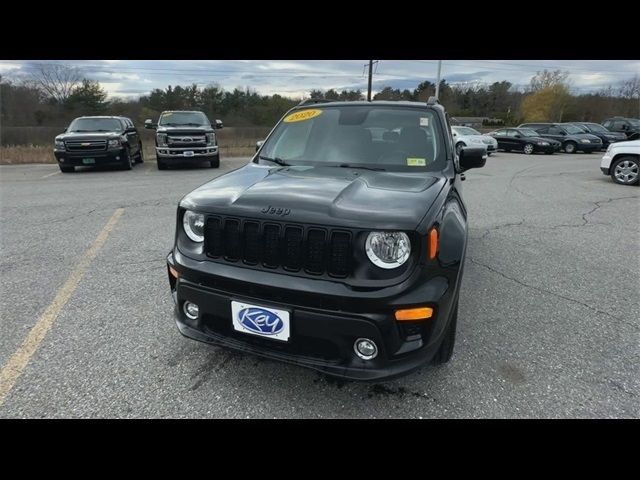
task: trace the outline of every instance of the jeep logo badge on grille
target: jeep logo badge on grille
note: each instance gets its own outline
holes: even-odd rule
[[[290,214],[290,209],[286,208],[279,207],[267,206],[261,210],[261,213],[268,214],[272,215],[285,216]]]

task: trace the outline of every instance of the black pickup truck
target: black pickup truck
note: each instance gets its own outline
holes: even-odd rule
[[[463,172],[485,165],[486,148],[464,148],[457,154],[444,108],[433,98],[428,102],[304,102],[285,114],[246,166],[221,176],[189,193],[181,201],[177,210],[175,244],[166,261],[178,328],[183,335],[197,340],[300,365],[343,378],[369,380],[402,375],[430,361],[437,364],[447,362],[453,353],[460,288],[468,235],[467,210],[462,195]]]
[[[108,164],[118,164],[124,169],[131,170],[134,163],[143,163],[143,151],[140,136],[132,121],[128,118],[115,116],[87,116],[74,119],[64,132],[55,138],[54,154],[60,169],[64,173],[74,172],[76,166],[92,166]]]
[[[218,168],[220,164],[220,156],[215,130],[223,127],[221,120],[216,120],[213,126],[205,114],[199,111],[163,111],[156,125],[150,118],[145,121],[145,128],[156,130],[155,140],[157,163],[158,169],[163,170],[167,169],[169,165],[190,160],[197,161],[208,161],[212,168]]]

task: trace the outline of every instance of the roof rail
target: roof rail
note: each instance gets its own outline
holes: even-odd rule
[[[300,106],[311,104],[324,103],[329,103],[334,101],[335,100],[330,100],[318,98],[309,98],[311,99],[306,99],[302,101],[297,105]]]
[[[433,96],[431,96],[428,98],[427,105],[433,105],[440,104],[440,103],[437,97]]]

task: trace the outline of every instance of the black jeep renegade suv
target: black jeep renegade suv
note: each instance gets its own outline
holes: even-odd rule
[[[175,246],[167,258],[169,281],[175,304],[175,316],[180,333],[193,339],[304,366],[343,378],[371,380],[404,374],[429,361],[442,364],[452,356],[456,328],[458,299],[467,240],[467,210],[461,195],[462,171],[485,165],[485,148],[465,148],[457,158],[444,108],[434,98],[427,102],[338,102],[306,101],[285,114],[247,165],[217,178],[186,195],[178,205]]]

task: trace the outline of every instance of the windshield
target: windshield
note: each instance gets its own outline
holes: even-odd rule
[[[443,170],[446,158],[443,148],[444,139],[439,123],[431,110],[407,107],[401,108],[393,106],[365,106],[355,105],[296,110],[285,117],[266,141],[255,161],[262,164],[285,163],[290,165],[333,166],[345,166],[398,171]]]
[[[193,126],[208,126],[210,124],[206,116],[201,112],[164,112],[159,119],[159,125],[172,126],[184,125]]]
[[[456,126],[452,127],[452,129],[461,135],[480,135],[482,134],[472,128],[468,127],[461,127]]]
[[[636,127],[640,127],[640,120],[636,119],[628,119],[628,121],[632,126]]]
[[[591,124],[591,123],[585,125],[588,130],[592,132],[595,132],[608,133],[608,130],[603,127],[602,125],[596,124]]]
[[[540,135],[535,131],[535,130],[527,128],[522,128],[524,129],[519,129],[520,134],[526,137],[536,137]]]
[[[564,130],[569,134],[580,134],[585,133],[582,129],[574,125],[563,125]]]
[[[92,118],[89,117],[85,118],[77,118],[72,122],[66,132],[101,132],[122,131],[123,127],[120,121],[114,118]]]

